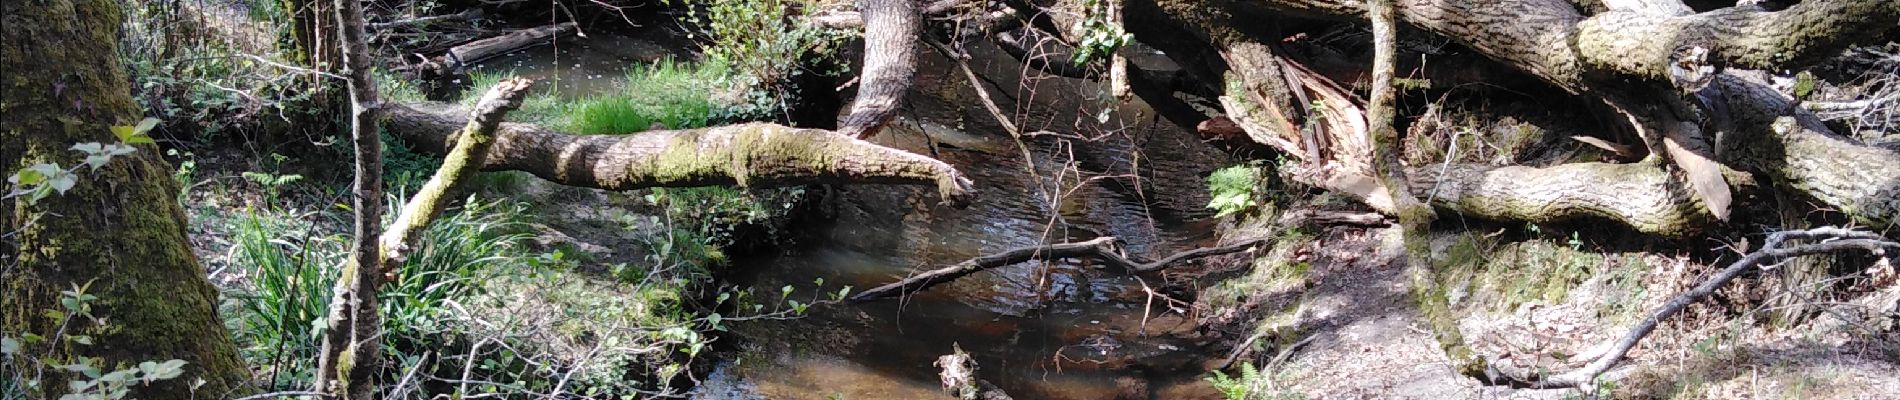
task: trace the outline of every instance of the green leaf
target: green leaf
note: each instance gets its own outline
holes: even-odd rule
[[[103,166],[111,160],[110,156],[103,154],[90,154],[83,161],[83,163],[95,171],[99,168]]]
[[[107,155],[118,156],[128,155],[136,152],[136,148],[125,144],[113,144],[105,146],[104,150],[109,154]]]
[[[30,166],[16,173],[13,177],[9,178],[9,182],[23,186],[32,186],[42,184],[47,178],[64,171],[57,163],[42,163]]]
[[[53,189],[63,194],[71,189],[76,185],[77,177],[73,174],[64,170],[58,170],[58,174],[50,175],[46,183]]]
[[[104,145],[97,142],[87,142],[85,143],[79,143],[74,145],[69,149],[82,152],[89,154],[98,154],[104,152]]]
[[[0,337],[0,354],[10,355],[19,353],[21,348],[21,342],[10,337]]]
[[[174,378],[182,374],[182,368],[187,362],[183,360],[174,359],[160,364],[155,374],[156,378],[161,380]]]
[[[133,377],[134,370],[120,370],[106,374],[96,379],[100,382],[105,383],[123,383],[132,379]]]
[[[122,137],[122,142],[129,144],[151,144],[156,142],[147,135],[151,130],[155,128],[160,121],[158,119],[147,117],[140,122],[137,126],[133,128],[130,135],[126,137]]]
[[[91,337],[86,335],[75,335],[68,337],[70,341],[83,345],[92,345],[93,341]]]
[[[134,126],[116,125],[110,128],[111,132],[118,138],[120,142],[129,142],[134,134]]]

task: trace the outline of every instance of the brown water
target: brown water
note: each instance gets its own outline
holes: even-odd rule
[[[879,142],[929,155],[932,140],[939,144],[936,156],[959,167],[977,182],[981,197],[968,210],[937,207],[933,191],[914,188],[871,186],[840,187],[822,207],[824,215],[800,229],[801,244],[780,254],[736,261],[734,265],[752,273],[740,279],[757,293],[776,295],[783,286],[795,287],[795,298],[848,285],[861,289],[890,282],[909,274],[1016,247],[1113,235],[1127,241],[1131,253],[1150,256],[1210,244],[1214,225],[1201,207],[1206,201],[1203,175],[1227,160],[1190,134],[1146,116],[1153,113],[1140,104],[1118,106],[1105,121],[1079,111],[1109,103],[1088,100],[1102,90],[1083,81],[1030,81],[1035,90],[1012,91],[1006,98],[1025,98],[1033,106],[1019,108],[1027,125],[1100,137],[1094,140],[1030,140],[1028,161],[986,112],[973,105],[974,92],[948,72],[955,67],[935,58],[924,61],[908,114]],[[1195,328],[1179,302],[1148,294],[1163,285],[1084,263],[1065,262],[1049,264],[1027,263],[989,270],[898,300],[814,308],[806,318],[735,324],[741,355],[723,364],[699,393],[700,398],[847,399],[942,398],[933,361],[957,346],[971,353],[980,366],[979,375],[1019,399],[1198,398],[1216,396],[1199,380],[1203,355]],[[1018,65],[1002,59],[979,66],[1007,86],[1026,84],[1012,79]]]

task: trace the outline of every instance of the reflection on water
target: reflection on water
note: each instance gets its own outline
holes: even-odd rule
[[[848,186],[833,188],[820,217],[806,218],[812,226],[793,227],[798,245],[778,253],[734,260],[735,280],[775,305],[782,287],[794,287],[793,298],[805,302],[846,285],[863,290],[917,272],[1016,247],[1110,235],[1122,238],[1132,254],[1155,255],[1209,244],[1214,234],[1202,176],[1229,161],[1193,136],[1157,118],[1138,101],[1121,105],[1104,121],[1071,110],[1098,109],[1104,105],[1074,93],[1101,93],[1099,85],[1066,80],[1012,82],[1023,66],[975,47],[984,75],[1000,78],[999,87],[1039,86],[1039,91],[1005,96],[1035,102],[1038,110],[1070,110],[1032,117],[1049,119],[1032,125],[1102,137],[1083,146],[1038,138],[1027,143],[1029,161],[981,107],[969,107],[974,95],[943,58],[925,57],[905,116],[877,140],[882,144],[932,156],[955,165],[975,181],[981,194],[968,210],[936,207],[936,193],[926,187]],[[805,319],[732,322],[726,340],[738,343],[740,351],[700,384],[693,397],[711,399],[942,399],[933,362],[958,344],[979,362],[979,375],[1020,399],[1215,398],[1199,379],[1202,348],[1192,320],[1174,301],[1149,291],[1157,284],[1079,261],[1047,264],[1029,263],[993,269],[899,300],[811,308]],[[626,67],[688,52],[654,43],[687,43],[640,34],[590,33],[590,38],[532,49],[483,63],[481,68],[556,81],[562,97],[581,97],[621,88]],[[1086,177],[1105,177],[1079,186]]]
[[[937,386],[935,358],[960,345],[979,362],[979,376],[1024,399],[1198,398],[1210,392],[1196,391],[1201,355],[1192,319],[1166,297],[1150,295],[1150,284],[1120,271],[1080,262],[1026,263],[987,270],[900,300],[813,308],[807,318],[734,324],[742,355],[721,368],[721,376],[749,390],[732,391],[709,383],[701,398],[826,398],[838,392],[895,393]],[[1041,187],[1061,187],[1061,164],[1047,162],[1053,155],[1037,149],[1035,175],[1018,158],[977,151],[945,150],[936,155],[971,175],[982,195],[969,209],[934,207],[934,193],[926,189],[873,186],[841,187],[811,225],[796,228],[800,244],[782,253],[735,261],[733,267],[753,275],[737,278],[755,292],[774,298],[785,285],[806,296],[848,285],[862,289],[887,283],[913,273],[1016,247],[1113,235],[1128,241],[1131,253],[1158,254],[1204,245],[1211,239],[1212,223],[1201,210],[1172,208],[1154,198],[1193,199],[1195,193],[1160,192],[1140,195],[1099,183],[1070,189],[1062,201],[1051,204]],[[1176,165],[1156,161],[1148,172],[1198,180],[1191,157]],[[1125,156],[1093,155],[1105,163],[1123,162]],[[1159,390],[1176,390],[1166,397],[1154,397]],[[901,138],[885,143],[904,148]],[[1060,220],[1048,215],[1061,208]]]
[[[622,89],[620,85],[625,81],[625,73],[631,66],[652,64],[666,58],[690,58],[692,54],[683,48],[659,43],[684,43],[650,40],[656,35],[671,35],[670,31],[659,29],[644,29],[638,32],[612,32],[604,31],[588,32],[587,36],[566,38],[551,44],[524,49],[478,63],[473,70],[475,74],[510,74],[533,79],[553,86],[546,88],[565,98],[580,98]]]

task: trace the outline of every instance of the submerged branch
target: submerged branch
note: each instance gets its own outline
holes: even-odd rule
[[[1142,262],[1122,255],[1117,237],[1101,237],[1088,241],[1021,247],[994,254],[977,257],[954,265],[929,271],[895,282],[867,290],[851,297],[853,302],[861,302],[899,296],[920,291],[983,270],[1035,260],[1047,260],[1089,258],[1135,273],[1148,273],[1159,271],[1179,262],[1205,257],[1240,252],[1268,242],[1267,238],[1255,238],[1223,246],[1197,249],[1177,253],[1152,262]]]

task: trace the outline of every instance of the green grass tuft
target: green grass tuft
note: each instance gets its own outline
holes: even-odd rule
[[[510,114],[510,120],[545,125],[558,130],[581,134],[628,134],[654,129],[686,129],[703,127],[726,121],[756,117],[718,95],[731,89],[737,80],[734,70],[724,62],[714,61],[691,63],[664,60],[650,66],[632,68],[626,74],[622,88],[613,93],[577,99],[564,99],[547,90],[539,90],[529,95],[520,109]],[[461,103],[471,106],[485,90],[511,74],[506,72],[477,72],[471,75],[473,85]]]

